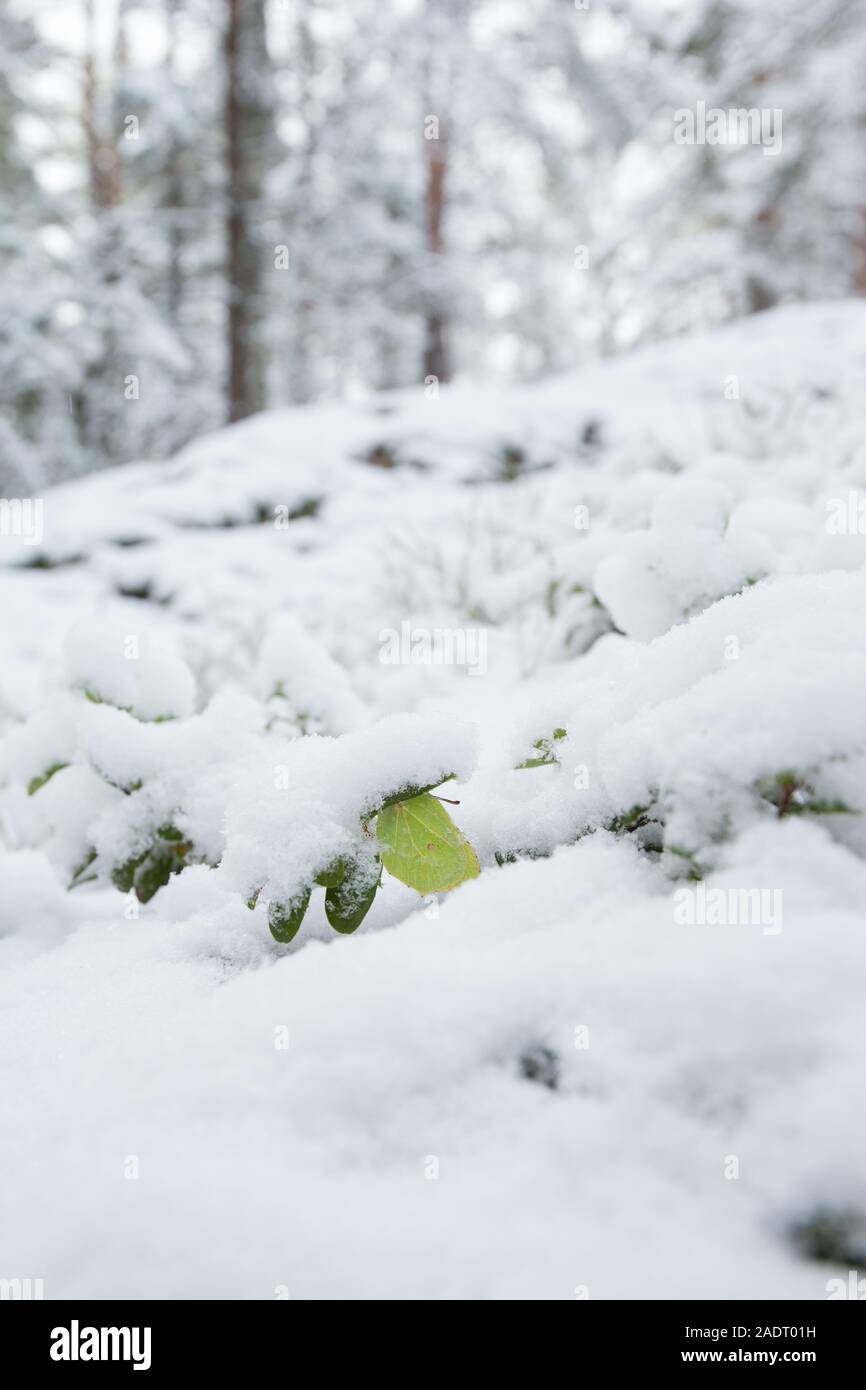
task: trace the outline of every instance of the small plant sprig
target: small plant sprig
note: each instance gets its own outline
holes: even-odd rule
[[[762,799],[775,808],[777,817],[781,819],[791,815],[858,815],[858,811],[841,800],[824,798],[818,795],[808,776],[792,771],[785,771],[758,783],[757,790]]]
[[[535,740],[532,746],[536,752],[536,756],[532,756],[516,765],[516,770],[530,769],[548,765],[559,765],[559,760],[555,747],[556,743],[567,738],[567,730],[562,727],[558,727],[553,730],[553,735]]]
[[[96,850],[91,846],[73,872],[68,885],[70,889],[99,881],[102,872],[106,872],[114,886],[124,893],[134,893],[140,903],[147,903],[170,878],[194,860],[194,845],[173,823],[164,823],[151,830],[142,850],[124,862],[106,865],[101,862]],[[146,720],[129,706],[119,704],[90,687],[79,687],[79,692],[89,704],[111,706],[141,723],[161,725],[174,721],[175,715],[165,713]],[[57,760],[28,781],[27,796],[36,796],[57,774],[66,770],[72,764]],[[106,773],[91,765],[92,769],[106,785],[130,798],[142,790],[142,781],[136,781],[126,786],[112,780]]]

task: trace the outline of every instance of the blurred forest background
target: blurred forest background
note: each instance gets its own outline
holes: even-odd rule
[[[586,0],[255,0],[0,0],[0,488],[32,491],[51,481],[133,458],[166,457],[196,434],[264,408],[448,379],[457,374],[525,379],[792,299],[835,298],[866,293],[866,0]],[[783,112],[782,149],[676,144],[673,112],[698,103]]]

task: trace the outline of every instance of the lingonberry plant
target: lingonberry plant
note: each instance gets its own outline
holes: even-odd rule
[[[119,695],[121,683],[108,681],[103,688],[79,682],[66,696],[59,725],[67,724],[63,757],[54,756],[37,770],[31,759],[27,779],[28,797],[45,799],[48,788],[71,776],[82,778],[98,813],[85,831],[81,851],[67,874],[69,888],[106,881],[145,904],[176,875],[194,865],[221,866],[226,842],[203,831],[202,802],[216,785],[230,804],[231,758],[261,760],[263,750],[300,746],[299,732],[287,742],[280,731],[274,732],[270,699],[248,702],[241,712],[250,726],[248,746],[243,742],[243,729],[234,728],[237,749],[222,734],[227,709],[217,699],[200,715],[149,712],[144,718],[133,694]],[[301,829],[316,843],[316,868],[290,876],[291,891],[284,889],[278,862],[246,898],[249,908],[266,902],[268,926],[276,942],[288,943],[298,934],[315,888],[323,888],[325,916],[334,930],[348,935],[359,927],[371,907],[385,871],[423,895],[447,892],[480,872],[479,858],[444,806],[455,800],[435,795],[435,789],[455,776],[446,770],[428,781],[405,782],[386,792],[358,793],[354,831],[342,834],[339,853],[326,853],[334,829],[326,801],[314,802],[307,814],[303,775],[299,789],[288,776],[283,805],[299,797]],[[306,739],[311,750],[325,760],[345,736]],[[288,707],[287,723],[297,728],[296,710]]]

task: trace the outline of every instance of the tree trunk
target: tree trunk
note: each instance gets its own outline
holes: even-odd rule
[[[440,136],[440,140],[428,140],[427,175],[425,202],[426,243],[429,256],[441,259],[444,255],[443,225],[445,205],[445,190],[447,167],[447,151],[444,139]],[[441,288],[434,283],[431,306],[426,317],[423,367],[424,377],[435,376],[441,383],[451,378],[446,341],[446,323],[441,301]]]
[[[82,120],[87,159],[89,196],[93,219],[92,241],[89,249],[95,282],[86,305],[89,312],[96,311],[98,349],[86,364],[78,390],[72,394],[71,405],[81,447],[91,464],[101,465],[119,462],[123,451],[122,375],[118,370],[118,360],[124,346],[114,310],[116,292],[121,280],[124,257],[120,209],[122,186],[116,94],[121,83],[126,56],[125,43],[126,6],[122,2],[117,13],[113,65],[109,81],[101,80],[97,67],[96,0],[84,0],[85,39],[82,90]]]
[[[302,243],[293,259],[291,272],[297,287],[293,305],[293,332],[289,390],[291,402],[300,404],[310,402],[315,392],[314,356],[315,304],[312,289],[312,268],[308,259],[309,213],[314,207],[314,187],[317,146],[317,134],[312,111],[312,89],[316,65],[316,47],[310,20],[311,3],[306,0],[296,0],[298,56],[302,84],[299,105],[306,127],[305,143],[300,156],[300,165],[296,191],[298,208],[302,211],[306,226],[302,228]]]
[[[451,374],[448,346],[448,327],[442,280],[445,255],[444,227],[448,165],[448,143],[445,115],[448,104],[447,76],[441,72],[442,56],[437,51],[437,22],[432,10],[432,0],[428,0],[428,49],[424,80],[426,106],[424,137],[426,173],[424,209],[428,280],[423,359],[423,375],[425,379],[432,376],[440,382],[448,382]],[[432,116],[438,122],[433,139],[428,124]]]
[[[173,124],[165,167],[165,190],[163,206],[167,219],[166,235],[168,264],[167,269],[166,301],[167,315],[172,328],[177,330],[181,322],[184,290],[183,275],[183,255],[184,233],[182,223],[182,211],[184,200],[184,187],[182,173],[182,145]],[[178,77],[176,57],[178,37],[178,16],[179,0],[165,0],[166,48],[165,66],[167,85],[173,99],[177,89]],[[178,119],[174,111],[173,122]]]
[[[96,65],[96,33],[95,0],[85,0],[85,50],[83,64],[83,107],[82,116],[87,153],[88,179],[91,207],[97,212],[115,207],[120,199],[120,163],[118,153],[116,132],[105,130],[105,109],[101,101]]]
[[[228,304],[227,321],[227,400],[229,421],[239,420],[265,407],[265,361],[261,327],[262,307],[262,251],[256,243],[267,154],[270,91],[267,79],[267,53],[263,6],[246,0],[226,0],[226,21],[223,46],[225,79],[224,122],[226,191],[225,214],[226,272]]]

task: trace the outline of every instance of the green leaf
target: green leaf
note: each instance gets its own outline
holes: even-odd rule
[[[127,893],[132,890],[134,883],[136,870],[141,862],[141,858],[136,858],[116,867],[111,874],[111,882],[119,891]]]
[[[292,902],[287,904],[271,901],[268,907],[268,923],[272,935],[277,942],[284,944],[291,942],[300,928],[310,900],[312,889],[308,888]]]
[[[457,828],[440,802],[426,793],[385,807],[377,818],[377,835],[380,842],[383,863],[392,875],[423,895],[451,890],[466,880],[478,876],[480,869],[477,855],[461,831]]]
[[[338,887],[345,877],[347,868],[347,861],[343,859],[337,859],[328,868],[317,875],[316,882],[319,886],[329,889]]]
[[[45,785],[58,772],[65,769],[69,764],[61,762],[53,764],[42,774],[33,778],[28,782],[27,791],[28,796],[32,796]]]
[[[97,857],[97,853],[95,849],[90,849],[86,856],[73,873],[69,885],[70,889],[74,888],[88,882],[95,881],[98,877],[96,873],[87,875],[87,871],[93,864]]]
[[[175,856],[172,850],[157,845],[150,850],[136,871],[134,884],[136,896],[141,903],[146,903],[166,884],[173,873],[179,872],[183,865]]]
[[[372,905],[381,877],[381,871],[371,874],[368,865],[340,860],[327,874],[320,876],[320,881],[326,877],[325,911],[328,920],[333,929],[344,934],[350,934],[358,928]]]

